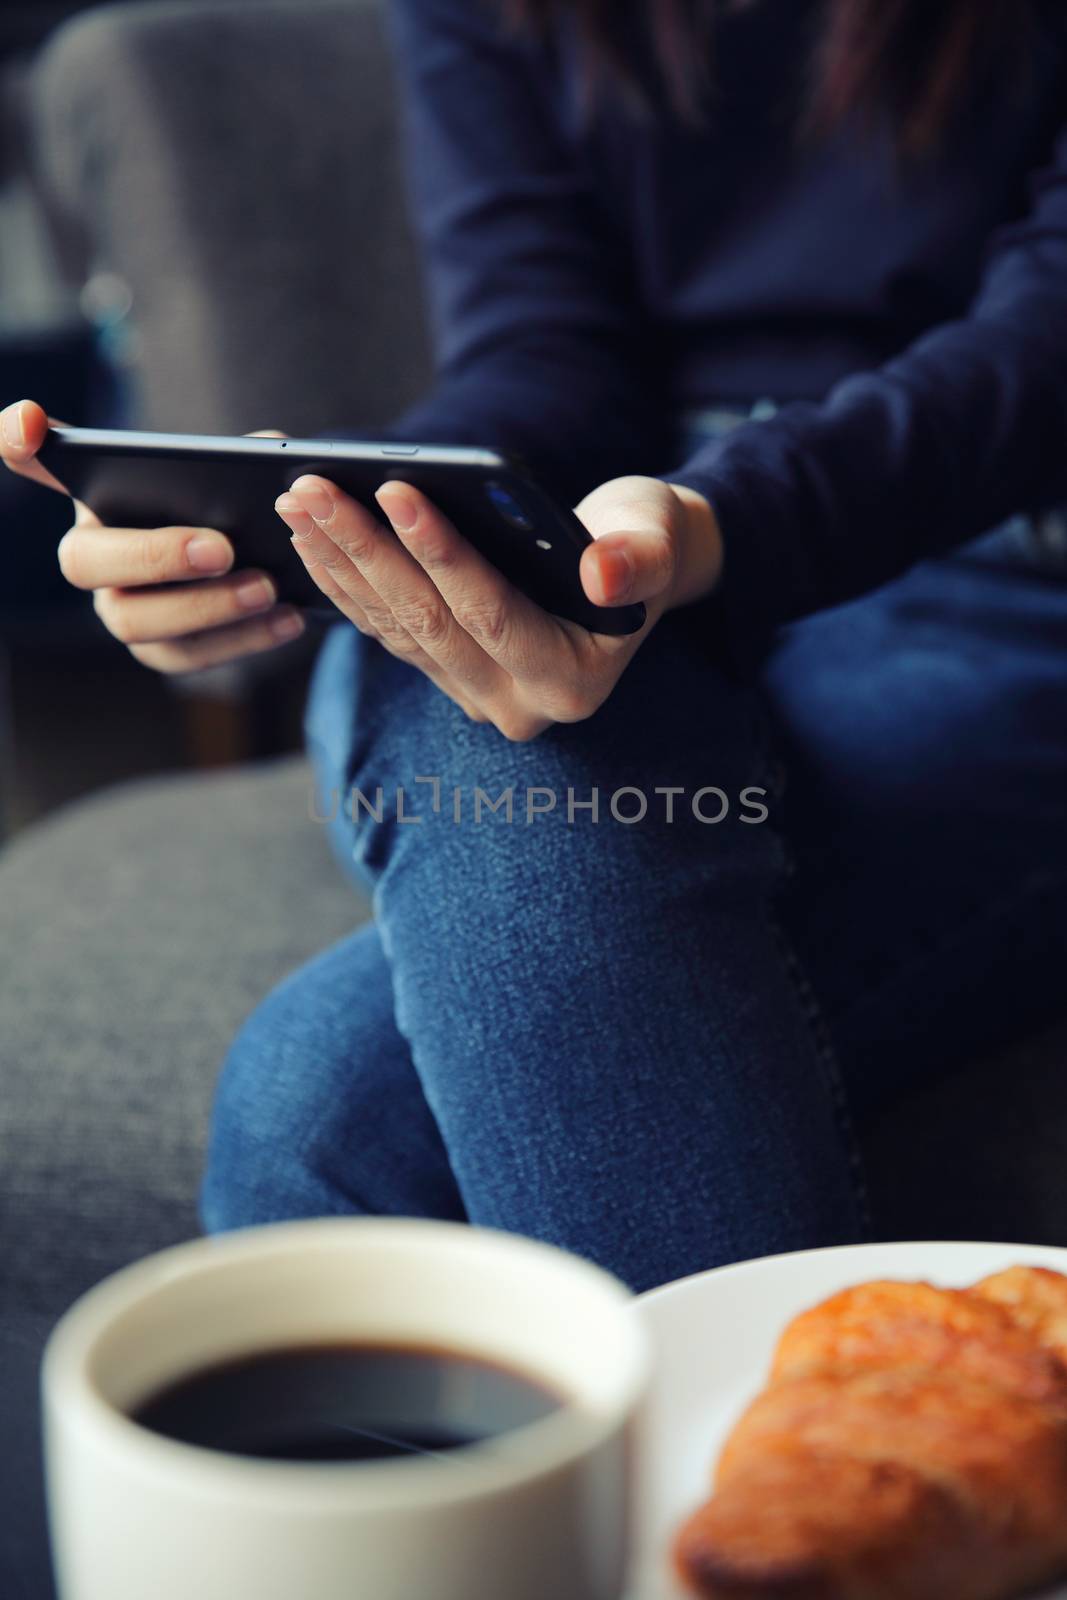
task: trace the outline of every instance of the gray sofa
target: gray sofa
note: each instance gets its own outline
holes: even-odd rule
[[[293,431],[386,417],[419,390],[427,375],[426,333],[412,310],[418,282],[399,198],[393,116],[379,6],[360,0],[233,0],[107,8],[63,28],[40,61],[31,99],[34,165],[71,273],[107,268],[130,284],[140,416],[148,425],[235,430],[274,425]],[[108,1269],[196,1231],[195,1195],[212,1084],[228,1040],[244,1015],[285,971],[368,914],[309,817],[307,770],[298,757],[261,768],[137,784],[72,807],[17,838],[0,859],[0,1303],[50,1317]],[[1067,1239],[1067,1029],[1059,1029],[903,1101],[864,1134],[881,1233],[890,1236]]]

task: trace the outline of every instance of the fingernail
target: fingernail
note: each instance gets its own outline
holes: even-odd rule
[[[220,573],[226,571],[231,561],[231,552],[227,541],[220,537],[212,535],[199,535],[189,542],[186,551],[186,557],[190,566],[202,573]]]
[[[297,538],[306,538],[315,526],[313,520],[295,496],[287,494],[279,497],[275,504],[275,509],[280,518]]]
[[[301,615],[295,611],[282,612],[270,621],[269,627],[272,637],[279,642],[285,642],[296,638],[304,631],[305,623]]]
[[[25,430],[22,407],[22,401],[6,407],[0,415],[0,430],[6,443],[18,447],[25,445]]]
[[[381,493],[376,494],[376,498],[394,528],[402,532],[412,530],[418,519],[418,509],[407,496],[390,491],[384,500]]]
[[[599,570],[602,589],[607,603],[616,603],[623,600],[631,589],[634,579],[634,567],[628,554],[622,547],[614,546],[598,550]]]
[[[298,508],[307,512],[315,521],[320,522],[328,520],[333,510],[333,498],[319,483],[309,480],[299,479],[292,487],[290,493],[296,500]]]
[[[275,588],[271,581],[264,577],[258,576],[241,582],[235,589],[235,597],[239,605],[244,609],[252,611],[264,609],[275,600]]]

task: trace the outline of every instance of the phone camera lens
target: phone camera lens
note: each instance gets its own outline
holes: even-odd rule
[[[500,515],[514,527],[524,531],[532,531],[535,525],[513,493],[503,484],[495,480],[491,480],[486,483],[485,490],[487,497]]]

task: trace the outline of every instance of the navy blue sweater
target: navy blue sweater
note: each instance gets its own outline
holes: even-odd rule
[[[922,557],[973,537],[1011,513],[1067,498],[1067,23],[1055,6],[1024,86],[1007,73],[978,87],[937,156],[902,165],[887,133],[849,126],[821,143],[798,140],[795,126],[815,0],[765,0],[721,20],[716,37],[717,96],[706,125],[694,131],[668,115],[644,122],[608,99],[583,116],[579,54],[565,31],[542,43],[504,32],[492,0],[394,0],[393,27],[404,100],[415,221],[424,251],[440,372],[435,389],[391,429],[393,436],[515,449],[571,501],[612,475],[646,472],[694,487],[716,506],[727,549],[721,597],[733,634],[757,644],[779,624],[877,586]],[[687,408],[767,397],[786,403],[772,419],[750,422],[684,462],[671,459],[672,419]]]

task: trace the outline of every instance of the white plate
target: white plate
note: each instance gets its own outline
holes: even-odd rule
[[[707,1496],[712,1465],[725,1436],[747,1402],[763,1386],[772,1351],[787,1322],[799,1312],[843,1288],[876,1278],[925,1279],[949,1287],[964,1286],[1013,1264],[1041,1265],[1067,1273],[1067,1250],[1049,1247],[961,1242],[855,1246],[795,1253],[732,1265],[671,1283],[640,1298],[636,1306],[652,1337],[656,1372],[641,1447],[637,1576],[631,1600],[679,1600],[684,1593],[671,1576],[664,1556],[678,1522]],[[1067,1600],[1067,1586],[1060,1585],[1032,1600]]]

